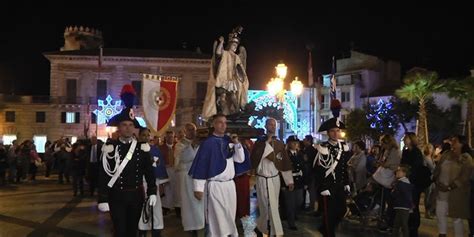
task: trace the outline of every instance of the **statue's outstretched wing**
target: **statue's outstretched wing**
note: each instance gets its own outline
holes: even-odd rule
[[[216,54],[219,43],[217,40],[215,40],[213,46],[213,51],[211,63],[212,71],[214,79],[216,77],[217,69],[219,62],[217,62],[218,58]]]
[[[240,46],[239,49],[239,56],[243,66],[243,69],[246,70],[246,66],[247,52],[244,46]]]
[[[218,44],[218,42],[219,41],[215,40],[213,46],[213,56],[215,56]]]

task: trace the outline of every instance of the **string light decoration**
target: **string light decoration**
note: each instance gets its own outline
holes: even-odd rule
[[[267,91],[263,90],[248,90],[248,101],[255,103],[255,112],[261,111],[265,109],[276,110],[283,110],[283,118],[290,126],[290,130],[294,133],[299,137],[303,137],[308,134],[310,134],[310,123],[306,120],[298,121],[297,101],[297,97],[293,93],[289,91],[285,92],[284,97],[283,103],[278,101],[276,97]],[[258,128],[264,128],[266,120],[266,117],[252,116],[249,119],[249,125]]]
[[[105,100],[105,104],[103,100],[98,99],[98,109],[94,110],[93,112],[97,117],[97,124],[106,124],[110,118],[121,112],[122,108],[121,100],[117,100],[113,103],[112,104],[113,98],[109,95],[108,95]]]
[[[397,131],[398,119],[393,110],[393,106],[392,102],[380,99],[377,103],[369,105],[368,111],[366,116],[370,123],[371,128],[376,129],[380,134],[386,133],[393,134]]]

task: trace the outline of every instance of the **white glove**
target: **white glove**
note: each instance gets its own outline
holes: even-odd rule
[[[99,211],[103,212],[107,212],[110,211],[109,204],[107,203],[99,203],[98,206]]]
[[[345,191],[349,193],[351,192],[351,189],[349,185],[345,185],[344,188]]]
[[[155,206],[157,201],[157,199],[156,195],[150,195],[149,198],[149,205],[151,206]]]
[[[329,191],[330,190],[325,190],[320,193],[322,196],[330,196],[331,195]]]

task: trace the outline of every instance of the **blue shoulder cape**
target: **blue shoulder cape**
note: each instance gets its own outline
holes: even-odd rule
[[[158,162],[156,167],[153,167],[155,178],[161,179],[165,179],[169,177],[168,176],[166,169],[165,163],[162,155],[158,147],[154,145],[150,145],[150,153],[153,160],[153,157],[157,157],[159,158],[159,162]]]
[[[234,155],[234,150],[229,148],[229,143],[231,143],[231,140],[229,136],[219,137],[212,135],[201,144],[194,160],[188,174],[194,179],[208,179],[214,177],[218,175],[224,171],[226,167],[226,159],[230,158]],[[246,152],[246,160],[242,163],[234,162],[235,173],[238,174],[244,172],[250,168],[246,169],[246,163],[250,163],[248,152]]]

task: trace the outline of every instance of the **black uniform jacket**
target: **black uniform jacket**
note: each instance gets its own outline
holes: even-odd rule
[[[334,170],[334,176],[332,172],[326,176],[326,171],[331,167],[325,167],[321,164],[323,159],[327,159],[329,155],[332,159],[336,160],[339,152],[339,148],[338,144],[333,145],[328,142],[323,143],[315,146],[318,152],[315,159],[313,169],[313,173],[315,176],[315,184],[318,188],[318,193],[326,190],[330,191],[337,187],[344,187],[345,185],[349,185],[349,182],[347,170],[347,162],[350,157],[349,148],[345,142],[341,142],[341,149],[343,150],[339,159],[337,165]]]
[[[147,184],[147,195],[156,195],[157,191],[153,169],[151,156],[149,152],[151,147],[147,143],[137,142],[132,158],[128,163],[114,184],[112,188],[108,188],[108,183],[111,178],[108,174],[106,174],[101,161],[99,176],[99,203],[108,202],[110,190],[121,191],[128,191],[143,190],[143,178],[144,176]],[[109,141],[102,148],[102,152],[107,152],[110,157],[114,156],[116,149],[120,155],[120,162],[124,159],[131,146],[131,143],[125,144],[119,141]],[[114,159],[105,158],[109,164],[111,170],[117,165]]]

